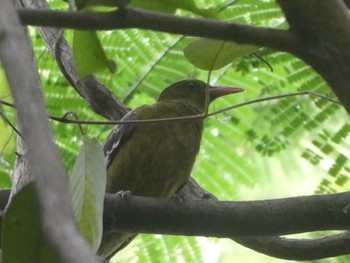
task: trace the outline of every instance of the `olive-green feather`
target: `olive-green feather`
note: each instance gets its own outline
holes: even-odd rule
[[[215,90],[215,94],[211,99],[209,91],[210,86],[201,81],[195,80],[186,80],[175,83],[164,90],[155,104],[142,106],[130,112],[124,117],[123,121],[131,120],[170,119],[166,122],[158,122],[130,124],[120,124],[109,135],[104,145],[107,163],[107,193],[115,193],[122,191],[130,191],[134,195],[156,197],[168,197],[176,193],[186,182],[190,176],[200,144],[203,128],[203,118],[171,121],[171,118],[202,115],[206,113],[209,102],[220,96],[236,92],[241,89],[230,89],[223,87]],[[107,259],[133,239],[133,234],[105,233],[98,254]]]

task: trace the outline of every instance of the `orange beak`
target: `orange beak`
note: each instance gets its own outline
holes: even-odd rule
[[[209,86],[209,90],[210,100],[211,102],[215,100],[215,99],[226,95],[242,92],[245,90],[240,88],[235,87],[223,86]]]

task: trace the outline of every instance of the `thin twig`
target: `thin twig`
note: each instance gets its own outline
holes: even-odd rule
[[[9,125],[12,129],[14,131],[21,137],[23,136],[21,134],[17,129],[8,119],[2,111],[0,111],[0,115],[5,123]],[[0,103],[1,105],[1,101]]]
[[[75,118],[76,121],[80,121],[79,120],[78,114],[72,111],[68,111],[70,112],[66,112],[63,116],[62,118],[65,119],[67,119],[68,116],[71,115]],[[79,127],[81,134],[82,135],[84,135],[84,131],[81,123],[77,123]]]
[[[208,114],[207,117],[211,116],[230,110],[241,107],[259,102],[274,100],[284,98],[296,96],[306,95],[310,95],[321,98],[336,104],[342,105],[340,102],[327,96],[323,95],[310,91],[300,91],[302,92],[298,92],[285,94],[273,96],[262,98],[257,99],[248,101],[224,108],[225,109],[218,110]]]
[[[105,125],[128,124],[155,123],[163,123],[175,121],[183,121],[195,119],[203,119],[212,116],[237,108],[260,102],[274,100],[279,99],[296,96],[307,95],[311,95],[331,102],[337,104],[342,105],[340,102],[327,96],[323,95],[310,91],[303,91],[299,92],[291,93],[261,98],[257,99],[248,101],[224,108],[220,110],[215,111],[208,114],[202,114],[187,116],[176,117],[168,118],[150,119],[140,120],[102,121],[77,120],[71,120],[66,118],[66,113],[63,117],[59,117],[48,115],[49,119],[63,123],[81,124],[98,125]],[[14,104],[0,100],[3,105],[15,108]]]
[[[9,144],[13,135],[13,131],[11,131],[11,133],[8,138],[4,144],[4,145],[0,152],[0,157],[3,156],[4,152],[6,148]]]
[[[271,72],[273,72],[273,68],[267,60],[266,60],[261,56],[256,53],[252,53],[252,57],[253,56],[257,58],[267,65],[269,68]]]

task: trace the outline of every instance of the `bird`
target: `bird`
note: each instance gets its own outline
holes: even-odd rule
[[[103,147],[106,156],[107,170],[107,180],[106,193],[115,193],[123,191],[130,191],[132,195],[152,197],[171,197],[186,183],[189,178],[199,150],[204,124],[203,116],[207,113],[209,104],[219,97],[243,91],[241,88],[222,86],[211,86],[202,81],[189,79],[176,82],[163,90],[155,104],[141,106],[127,113],[122,119],[122,124],[117,125],[111,132],[105,141]],[[100,247],[97,253],[100,257],[109,259],[118,251],[123,248],[134,238],[135,234],[115,233],[104,233]],[[160,119],[164,120],[160,122],[152,121]],[[151,120],[146,122],[142,120]]]

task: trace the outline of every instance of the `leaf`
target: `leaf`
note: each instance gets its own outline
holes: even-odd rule
[[[184,54],[188,61],[197,67],[204,70],[216,70],[221,68],[231,63],[235,60],[243,56],[251,53],[259,49],[258,47],[249,45],[241,45],[234,43],[230,42],[226,42],[214,40],[204,39],[197,39],[189,44],[184,50]]]
[[[106,183],[106,167],[104,154],[100,143],[95,139],[91,139],[84,137],[82,146],[74,166],[73,171],[69,178],[73,208],[81,233],[88,241],[95,252],[97,251],[102,237],[102,231],[103,205]]]
[[[30,183],[15,195],[6,213],[3,223],[1,240],[3,252],[3,258],[4,262],[17,263],[40,263],[49,262],[51,263],[60,262],[53,252],[49,250],[47,246],[41,231],[41,223],[39,203],[34,183]]]
[[[87,75],[99,72],[105,69],[109,69],[112,74],[116,71],[116,63],[108,59],[97,36],[96,32],[86,31],[74,30],[73,43],[73,49],[75,65],[76,66],[79,79],[84,79]]]
[[[212,8],[208,9],[198,8],[193,0],[184,0],[180,1],[172,0],[150,0],[146,1],[140,0],[132,0],[131,2],[131,6],[132,6],[143,9],[173,14],[177,9],[181,9],[186,10],[198,15],[205,17],[211,18],[215,18],[217,15],[217,10]]]

